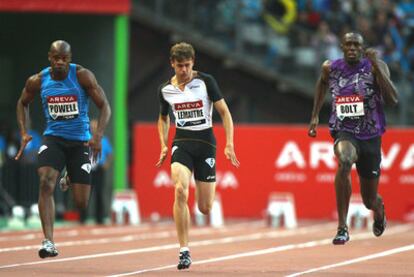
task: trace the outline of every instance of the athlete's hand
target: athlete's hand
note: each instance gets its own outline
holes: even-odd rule
[[[19,160],[21,156],[22,155],[24,150],[28,143],[32,140],[32,136],[26,133],[25,133],[21,135],[21,143],[20,148],[16,156],[15,155],[15,160]]]
[[[370,60],[373,65],[373,66],[377,66],[378,64],[378,57],[377,52],[378,54],[377,50],[376,50],[372,48],[367,48],[365,51],[365,56]]]
[[[161,146],[161,150],[159,159],[157,163],[156,162],[156,167],[160,167],[163,163],[167,156],[168,152],[168,148],[167,146],[163,146],[162,148]]]
[[[101,137],[97,136],[94,135],[87,143],[87,146],[89,146],[92,152],[92,163],[94,163],[98,161],[101,155],[102,148],[101,141]]]
[[[227,144],[224,150],[224,153],[227,159],[230,160],[233,165],[233,166],[238,167],[240,166],[240,163],[237,158],[234,150],[234,146],[232,144]]]
[[[319,122],[319,118],[315,118],[311,120],[308,132],[308,136],[312,137],[316,137],[317,134],[316,129]]]

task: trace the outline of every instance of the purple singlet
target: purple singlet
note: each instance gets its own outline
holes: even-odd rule
[[[372,73],[372,67],[371,63],[368,59],[364,58],[357,64],[352,66],[346,63],[344,59],[334,60],[331,64],[329,78],[329,90],[332,96],[332,108],[329,123],[329,128],[332,135],[339,131],[343,131],[351,133],[358,139],[366,140],[374,137],[381,136],[385,131],[385,118],[383,108],[383,101],[379,90],[374,81],[374,76]]]

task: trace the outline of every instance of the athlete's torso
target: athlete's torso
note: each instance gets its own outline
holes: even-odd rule
[[[200,72],[198,72],[196,77],[186,84],[183,91],[169,82],[161,86],[160,93],[161,93],[160,98],[170,105],[174,115],[176,127],[180,129],[190,130],[194,131],[207,129],[212,127],[212,115],[213,103],[221,98],[220,92],[215,89],[210,83],[214,82],[211,76]]]
[[[356,66],[351,66],[346,63],[344,59],[339,59],[332,62],[330,67],[329,82],[329,90],[332,96],[332,106],[331,115],[329,121],[329,126],[331,133],[342,131],[352,133],[357,139],[368,139],[382,135],[385,131],[385,118],[383,110],[382,99],[374,78],[372,71],[372,66],[369,60],[364,58]]]
[[[86,141],[91,138],[88,113],[89,97],[77,81],[77,64],[70,64],[67,78],[63,80],[53,80],[50,73],[50,67],[44,69],[41,73],[41,87],[40,94],[47,126],[43,134],[61,137],[69,140]]]

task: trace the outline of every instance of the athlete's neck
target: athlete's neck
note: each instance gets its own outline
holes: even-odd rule
[[[184,85],[190,82],[193,78],[193,73],[194,73],[192,70],[191,72],[187,78],[181,79],[176,75],[175,76],[175,82],[177,87],[183,86]]]
[[[50,73],[53,80],[57,80],[59,81],[63,80],[67,78],[68,72],[64,71],[66,72],[55,72],[52,70],[51,69]]]

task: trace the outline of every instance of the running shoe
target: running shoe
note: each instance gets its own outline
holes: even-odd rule
[[[179,270],[185,269],[189,268],[192,262],[191,256],[189,251],[182,251],[184,252],[180,252],[179,258],[179,262],[177,268]]]
[[[383,214],[383,216],[381,220],[377,221],[374,219],[373,227],[373,231],[374,235],[378,237],[382,235],[385,229],[387,224],[386,220],[385,209],[384,204],[382,204]]]
[[[332,242],[333,242],[334,245],[343,245],[347,242],[348,242],[350,238],[349,235],[348,228],[346,227],[339,227],[337,231],[337,233]]]
[[[40,258],[54,257],[58,255],[58,252],[54,243],[51,241],[47,239],[44,239],[42,243],[42,247],[40,248],[38,253]]]

